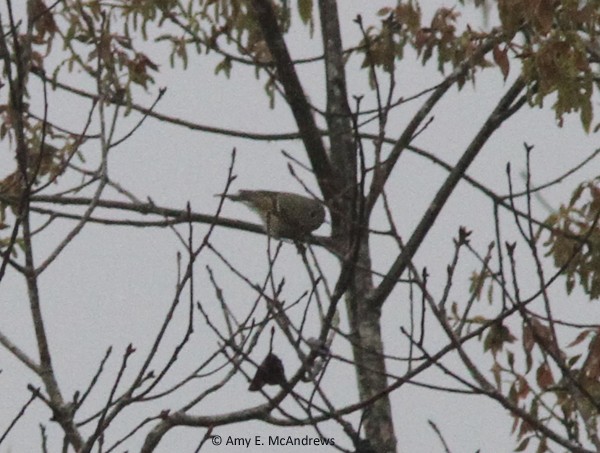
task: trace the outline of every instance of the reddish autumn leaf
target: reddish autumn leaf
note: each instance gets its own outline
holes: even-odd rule
[[[493,52],[493,56],[494,60],[501,70],[504,80],[506,80],[510,70],[510,65],[507,53],[508,51],[508,47],[505,47],[502,51],[499,46],[494,46]]]
[[[585,330],[581,332],[580,332],[576,338],[575,340],[568,344],[568,347],[572,347],[575,346],[585,340],[592,332],[589,330]]]
[[[518,390],[517,395],[519,399],[525,399],[529,393],[530,391],[530,387],[527,381],[523,376],[519,376],[518,379]]]
[[[536,379],[538,384],[542,389],[546,389],[553,385],[555,381],[554,380],[550,367],[547,363],[543,363],[536,371]]]

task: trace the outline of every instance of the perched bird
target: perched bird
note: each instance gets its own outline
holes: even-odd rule
[[[275,238],[302,239],[321,226],[325,219],[325,207],[317,200],[293,193],[261,190],[241,190],[236,194],[222,196],[235,201],[242,202],[259,214],[265,225],[266,231]]]

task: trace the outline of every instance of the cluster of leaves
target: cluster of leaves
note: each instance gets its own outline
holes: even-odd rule
[[[149,39],[148,27],[157,21],[160,27],[165,21],[174,24],[177,28],[168,28],[167,32],[162,32],[155,40],[171,43],[170,62],[172,66],[180,60],[185,68],[188,63],[188,47],[192,46],[198,54],[215,52],[224,56],[223,60],[217,65],[215,73],[223,72],[229,76],[233,59],[240,61],[243,57],[235,57],[229,50],[234,49],[240,55],[248,58],[247,63],[263,65],[271,62],[271,56],[254,19],[249,2],[238,0],[202,0],[185,4],[168,0],[140,1],[133,2],[122,0],[122,15],[129,27],[135,30],[140,29],[144,39]],[[291,11],[287,4],[274,3],[274,7],[280,27],[284,32],[289,30],[291,22]],[[300,17],[304,23],[314,26],[312,16],[313,4],[312,0],[302,0],[297,3]]]
[[[590,299],[596,299],[600,297],[600,178],[596,178],[578,185],[567,205],[563,205],[547,219],[546,223],[552,227],[551,234],[545,245],[549,248],[548,254],[552,256],[557,267],[564,268],[564,273],[566,277],[566,286],[569,293],[574,289],[578,279],[581,288],[589,295]]]
[[[492,303],[493,288],[499,285],[499,278],[486,264],[483,270],[472,275],[470,290],[471,296],[464,314],[459,313],[457,304],[452,305],[451,316],[456,334],[461,333],[464,322],[469,328],[489,325],[481,337],[484,352],[489,352],[492,360],[491,370],[497,394],[506,397],[507,404],[521,411],[512,411],[514,432],[519,442],[516,451],[524,451],[535,442],[537,452],[550,451],[549,433],[563,429],[562,437],[582,445],[588,440],[595,443],[597,425],[600,413],[600,330],[597,326],[569,325],[533,314],[526,306],[528,302],[515,298],[511,308],[522,317],[521,329],[497,315],[491,317],[480,315],[466,317],[473,302],[482,300],[488,285],[487,300]],[[582,287],[588,291],[595,287],[600,262],[592,255],[599,250],[598,243],[592,244],[599,232],[598,224],[600,216],[600,178],[580,185],[568,206],[564,207],[549,221],[553,223],[551,253],[556,253],[557,264],[568,270],[569,291],[574,289],[575,275],[580,275]],[[563,348],[561,339],[567,335],[575,340]],[[509,253],[515,250],[510,246]]]
[[[154,80],[151,71],[158,71],[158,66],[147,55],[135,48],[127,29],[122,33],[115,33],[112,29],[112,22],[120,19],[107,11],[101,1],[83,2],[76,0],[68,0],[54,5],[52,10],[40,5],[40,9],[46,8],[44,15],[53,19],[45,21],[37,21],[38,36],[46,38],[34,40],[33,45],[44,44],[47,48],[46,54],[50,51],[53,41],[59,38],[67,54],[62,63],[53,68],[53,77],[55,81],[61,69],[66,67],[68,71],[83,71],[99,83],[101,89],[107,97],[114,97],[120,100],[130,99],[130,91],[132,84],[147,88]],[[45,71],[44,62],[45,58],[34,49],[32,56],[34,70]],[[111,10],[124,12],[113,4]],[[42,0],[37,0],[38,4],[43,5]],[[41,27],[46,23],[51,25]]]
[[[372,25],[363,30],[363,38],[356,49],[364,55],[363,65],[379,67],[388,72],[394,71],[396,62],[403,59],[407,44],[415,50],[424,65],[436,55],[438,69],[443,73],[449,65],[453,69],[467,61],[471,62],[470,70],[463,73],[458,81],[459,88],[468,80],[474,80],[477,70],[495,64],[506,79],[512,63],[508,53],[522,62],[522,73],[530,84],[530,104],[541,106],[548,95],[555,94],[556,100],[553,106],[560,125],[565,113],[578,112],[585,130],[590,130],[593,117],[591,98],[594,87],[594,76],[590,63],[589,54],[599,30],[600,13],[594,0],[584,2],[568,0],[560,1],[499,0],[496,4],[501,27],[490,32],[476,31],[467,25],[460,31],[457,24],[460,14],[456,9],[443,7],[436,10],[428,25],[424,24],[420,6],[416,0],[406,0],[380,10],[379,15],[384,18],[378,26]],[[67,0],[59,14],[67,21],[66,31],[60,33],[71,56],[65,62],[71,70],[76,66],[93,75],[96,58],[105,66],[104,84],[121,97],[129,98],[129,88],[132,83],[146,88],[153,80],[151,73],[159,68],[148,56],[133,47],[130,31],[140,30],[143,39],[150,39],[149,25],[158,24],[159,35],[154,39],[171,44],[170,63],[180,62],[187,68],[190,45],[197,53],[216,53],[222,56],[214,71],[229,76],[235,61],[254,65],[257,70],[270,66],[272,58],[252,14],[250,2],[239,0],[205,0],[183,3],[170,0],[119,0],[114,2]],[[58,28],[51,14],[44,14],[44,2],[36,0],[41,16],[49,19],[39,21],[38,40],[51,41]],[[279,25],[285,34],[290,29],[292,13],[288,3],[273,2]],[[303,23],[314,29],[313,0],[302,0],[294,4]],[[493,63],[478,52],[483,42],[494,39]],[[95,44],[93,51],[87,50],[87,59],[77,45],[76,41]],[[111,32],[111,20],[124,25],[121,33]],[[274,83],[271,79],[266,88],[272,95]],[[478,1],[475,6],[489,8],[489,3]],[[175,28],[163,26],[170,22]]]
[[[552,422],[557,422],[564,428],[568,438],[581,442],[580,420],[583,420],[583,425],[593,437],[598,419],[600,403],[600,329],[583,329],[569,346],[570,349],[587,341],[587,351],[567,357],[566,349],[558,350],[550,327],[535,319],[531,319],[523,325],[523,349],[526,353],[527,365],[524,372],[517,370],[513,354],[508,352],[508,367],[501,367],[496,361],[495,368],[509,378],[510,388],[507,396],[516,406],[525,403],[526,410],[532,419],[547,426]],[[514,416],[513,430],[520,441],[515,451],[523,451],[534,438],[538,441],[537,451],[549,451],[546,438],[541,436],[532,423],[521,417]],[[545,359],[538,363],[535,369],[535,379],[526,377],[533,369],[532,350],[537,347]],[[561,363],[560,369],[550,364]],[[560,379],[554,378],[557,374],[562,375]],[[583,359],[581,366],[576,366]]]
[[[474,79],[477,69],[492,66],[478,51],[484,41],[492,35],[473,30],[469,27],[462,31],[457,30],[457,23],[460,13],[454,9],[442,7],[437,9],[428,25],[423,24],[422,12],[418,2],[410,0],[393,7],[379,9],[379,15],[384,18],[380,27],[370,26],[358,49],[365,54],[364,66],[372,65],[390,72],[394,69],[396,62],[402,60],[407,44],[414,49],[424,66],[436,54],[439,72],[444,73],[448,65],[453,69],[467,61],[472,62],[469,70],[461,75],[457,81],[460,89],[466,81]]]
[[[474,77],[476,68],[486,67],[491,65],[483,56],[477,56],[477,50],[488,34],[475,31],[468,27],[462,32],[458,32],[456,22],[460,15],[455,9],[442,7],[436,10],[428,26],[423,25],[422,13],[419,4],[411,0],[405,2],[401,2],[395,7],[387,7],[380,10],[379,15],[385,18],[382,22],[380,27],[372,26],[368,27],[364,38],[360,44],[359,50],[365,53],[364,66],[371,65],[382,68],[389,73],[394,69],[395,62],[402,59],[407,45],[415,49],[424,66],[433,56],[437,55],[438,70],[443,73],[448,64],[454,69],[459,65],[470,60],[472,64],[471,70],[458,80],[459,86],[463,85],[465,81]]]
[[[506,323],[496,319],[487,331],[483,343],[483,350],[491,353],[493,362],[491,369],[497,390],[515,407],[522,408],[526,416],[513,413],[513,430],[519,441],[516,451],[524,451],[532,441],[537,441],[537,452],[550,451],[547,437],[540,433],[539,426],[562,426],[568,439],[582,442],[580,429],[582,425],[593,434],[600,412],[600,329],[584,328],[579,329],[575,339],[565,348],[560,348],[555,332],[548,324],[528,315],[526,310],[522,310],[523,320],[522,327],[516,335]],[[468,323],[477,326],[492,321],[484,316],[473,316]],[[514,352],[511,343],[525,353],[525,360],[522,364],[516,359],[520,355]],[[491,275],[482,275],[477,286],[481,289],[483,281],[492,280]],[[458,327],[461,317],[453,310],[454,318]],[[568,348],[576,348],[574,353],[567,354]],[[474,296],[479,290],[472,287]],[[587,343],[587,348],[582,350],[581,345]],[[518,344],[517,337],[522,340]]]
[[[565,114],[574,111],[579,112],[584,129],[589,132],[593,116],[591,97],[593,90],[594,77],[587,54],[600,29],[600,12],[596,1],[558,1],[546,0],[533,2],[526,0],[500,0],[498,4],[499,13],[504,31],[510,39],[519,31],[525,39],[517,55],[523,62],[523,73],[529,82],[536,87],[531,98],[532,104],[542,106],[545,98],[551,93],[556,93],[556,100],[553,106],[560,125]]]
[[[487,38],[496,39],[493,55],[494,62],[506,79],[510,70],[509,52],[522,61],[522,72],[531,87],[530,103],[541,107],[547,95],[556,94],[556,100],[553,106],[558,122],[562,125],[564,113],[579,112],[582,124],[586,131],[590,130],[593,118],[592,97],[595,77],[588,58],[600,29],[600,12],[595,1],[580,2],[567,0],[561,1],[499,0],[497,4],[501,27],[488,33],[473,30],[467,25],[462,32],[457,29],[458,10],[442,7],[435,12],[428,27],[423,24],[421,10],[417,1],[409,0],[400,3],[395,7],[385,7],[378,12],[384,18],[380,27],[370,26],[360,48],[365,54],[364,65],[374,65],[390,72],[394,69],[395,61],[402,60],[407,43],[416,50],[424,65],[436,54],[439,72],[443,72],[447,64],[453,68],[467,60],[472,60],[471,71],[458,81],[460,87],[468,80],[474,80],[476,68],[485,68],[493,64],[475,52]],[[487,3],[477,1],[475,5],[488,7]]]
[[[262,69],[269,69],[272,65],[272,57],[255,19],[250,2],[238,0],[206,0],[183,2],[168,0],[134,1],[120,0],[104,5],[104,8],[121,14],[115,14],[119,22],[125,24],[121,36],[110,35],[111,39],[129,39],[133,30],[139,30],[143,39],[170,44],[169,64],[173,67],[180,62],[184,69],[188,67],[190,49],[197,54],[214,54],[222,57],[215,67],[215,74],[222,73],[230,77],[234,62],[253,66],[258,76]],[[132,82],[142,84],[153,80],[149,77],[147,69],[157,69],[155,65],[142,53],[136,53],[136,58],[130,60],[134,63],[130,70],[130,78]],[[286,33],[290,28],[292,15],[291,4],[275,1],[273,5],[279,26]],[[314,30],[313,9],[313,0],[300,0],[293,3],[297,8],[300,18],[304,24],[310,26],[311,34]],[[274,105],[275,79],[271,74],[265,85],[265,91]],[[82,5],[80,0],[72,0],[74,4]],[[123,55],[121,59],[128,64],[127,56]],[[129,91],[126,85],[126,96]]]

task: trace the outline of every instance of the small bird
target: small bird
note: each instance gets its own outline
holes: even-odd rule
[[[275,238],[302,239],[321,226],[325,219],[325,207],[317,200],[293,193],[261,190],[241,190],[236,194],[221,196],[236,201],[242,202],[260,215],[267,232]]]

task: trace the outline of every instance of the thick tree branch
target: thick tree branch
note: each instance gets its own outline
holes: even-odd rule
[[[354,149],[354,143],[352,125],[350,118],[351,113],[348,105],[343,51],[336,0],[319,0],[319,6],[320,18],[325,59],[325,72],[327,96],[327,111],[326,118],[330,140],[330,149],[331,161],[340,179],[338,183],[339,187],[342,191],[339,199],[334,200],[331,211],[334,231],[340,226],[350,224],[349,219],[343,217],[342,213],[350,213],[353,209],[353,196],[356,183],[356,155]]]
[[[320,132],[316,124],[310,107],[279,27],[275,13],[269,0],[251,0],[251,4],[256,15],[256,18],[274,61],[279,79],[282,85],[299,130],[314,172],[321,190],[327,201],[336,193],[333,170],[325,149]]]
[[[398,280],[407,267],[443,208],[446,202],[469,166],[481,150],[491,135],[505,121],[507,111],[516,112],[515,107],[519,107],[525,102],[525,98],[521,98],[514,106],[513,103],[527,84],[520,76],[510,88],[490,115],[478,133],[448,176],[431,203],[402,252],[392,265],[389,271],[378,287],[373,291],[369,298],[371,304],[381,306],[393,289]]]
[[[380,167],[376,168],[369,193],[366,205],[367,212],[370,212],[384,188],[386,183],[392,172],[401,154],[411,142],[414,135],[430,112],[451,86],[469,70],[472,66],[473,62],[492,50],[497,41],[496,37],[492,36],[483,44],[473,56],[455,69],[433,92],[414,116],[401,135],[392,149],[389,157]]]

